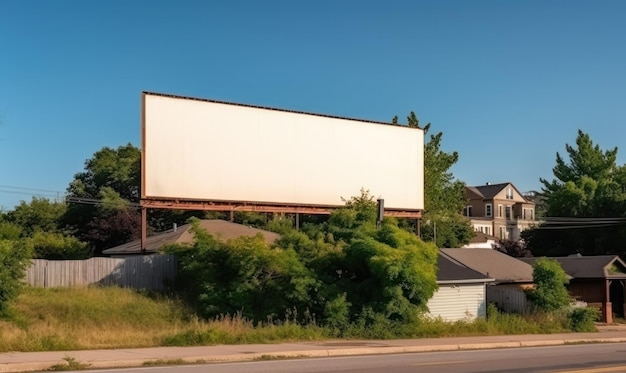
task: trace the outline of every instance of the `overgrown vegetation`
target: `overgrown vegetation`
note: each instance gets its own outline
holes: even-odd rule
[[[112,287],[108,288],[88,288],[58,289],[26,288],[0,320],[0,352],[15,351],[41,351],[162,346],[182,346],[224,344],[269,343],[330,339],[338,336],[336,329],[331,326],[323,327],[312,322],[306,323],[301,322],[293,309],[282,313],[272,320],[255,323],[239,314],[221,316],[208,320],[199,319],[181,300]],[[408,322],[387,319],[379,316],[369,323],[357,321],[343,331],[342,338],[371,338],[382,339],[487,335],[552,333],[568,331],[571,324],[565,316],[549,317],[541,313],[526,316],[498,313],[492,305],[488,311],[489,317],[471,322],[458,322],[450,323],[437,319],[417,317]]]
[[[572,303],[572,299],[569,294],[565,285],[569,282],[567,275],[558,262],[554,259],[542,258],[536,261],[533,265],[533,281],[535,284],[535,288],[528,291],[527,296],[539,310],[546,312],[554,312],[562,310]]]
[[[0,239],[0,315],[6,312],[6,309],[10,301],[18,295],[21,288],[23,286],[21,281],[25,276],[26,269],[30,262],[32,254],[28,247],[24,245],[22,241],[16,240]]]
[[[566,285],[569,281],[568,277],[557,260],[545,258],[540,258],[533,265],[533,280],[535,284],[535,288],[528,291],[527,294],[528,299],[531,300],[538,311],[554,319],[563,320],[565,328],[578,332],[587,332],[596,331],[595,322],[599,319],[600,315],[597,309],[589,307],[576,307],[572,299],[567,290]]]
[[[355,322],[367,327],[382,318],[407,323],[427,310],[426,305],[436,290],[436,271],[437,249],[435,245],[425,243],[409,232],[399,228],[396,219],[385,219],[381,227],[376,228],[376,204],[366,190],[346,202],[346,207],[333,212],[325,224],[304,226],[301,232],[275,222],[283,235],[277,247],[270,246],[260,237],[242,237],[226,242],[216,240],[195,225],[194,230],[196,238],[193,246],[171,246],[166,251],[179,257],[181,283],[201,317],[212,318],[225,314],[239,314],[258,323],[278,317],[287,310],[297,310],[296,321],[331,326],[339,332],[347,331]]]

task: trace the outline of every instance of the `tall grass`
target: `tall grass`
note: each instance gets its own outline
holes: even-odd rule
[[[445,322],[440,319],[417,318],[409,323],[394,322],[383,317],[375,319],[373,323],[356,322],[342,327],[326,328],[317,326],[313,319],[305,326],[292,319],[293,311],[288,311],[281,321],[270,320],[262,325],[256,325],[239,315],[227,315],[208,321],[198,319],[182,301],[162,296],[138,293],[129,289],[97,288],[60,288],[54,289],[26,288],[6,313],[0,319],[0,352],[15,351],[38,351],[200,345],[223,344],[270,343],[290,341],[319,340],[335,338],[362,339],[379,339],[546,333],[568,331],[567,319],[560,316],[536,314],[524,316],[498,313],[492,306],[489,311],[489,317],[471,322]]]

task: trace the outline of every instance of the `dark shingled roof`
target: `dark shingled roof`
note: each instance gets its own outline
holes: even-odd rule
[[[459,263],[444,255],[439,254],[438,257],[438,268],[437,279],[439,283],[454,282],[491,282],[493,279],[469,268]]]
[[[242,236],[254,236],[259,233],[263,235],[267,243],[274,243],[280,236],[276,233],[218,219],[210,220],[199,220],[200,227],[204,229],[217,238],[225,241]],[[186,224],[179,227],[175,230],[171,230],[148,237],[146,241],[146,253],[155,253],[163,246],[167,244],[180,243],[193,243],[194,236],[191,230],[192,224]],[[124,255],[141,254],[140,240],[136,240],[131,242],[104,250],[102,254],[109,255]]]
[[[508,283],[529,282],[533,281],[532,269],[531,265],[498,251],[490,249],[444,248],[446,249],[440,249],[440,253],[478,272],[495,279],[499,283]]]
[[[480,195],[482,195],[484,199],[492,199],[508,185],[511,183],[501,183],[497,184],[489,184],[478,186],[470,187]]]
[[[489,241],[490,240],[492,240],[496,242],[499,240],[497,237],[485,234],[485,233],[478,231],[476,231],[474,236],[470,241],[470,243],[485,243]]]
[[[626,263],[616,255],[605,255],[601,256],[579,256],[557,257],[550,257],[547,259],[553,259],[559,262],[564,271],[570,276],[574,278],[601,278],[626,279]],[[522,260],[530,264],[540,258],[523,258]]]

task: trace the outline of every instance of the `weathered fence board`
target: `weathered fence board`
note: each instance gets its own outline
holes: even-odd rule
[[[125,287],[137,289],[156,290],[163,290],[167,281],[175,279],[177,272],[177,260],[175,256],[165,255],[147,255],[122,258],[113,258],[97,257],[84,260],[62,260],[58,261],[35,259],[26,274],[26,283],[34,287],[77,287],[93,285],[104,285]]]

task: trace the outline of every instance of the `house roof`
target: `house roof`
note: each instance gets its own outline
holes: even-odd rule
[[[488,276],[473,270],[455,261],[444,255],[438,255],[438,268],[437,279],[438,283],[481,282],[490,282],[495,280]]]
[[[478,231],[476,231],[474,236],[470,241],[470,243],[489,243],[490,241],[497,242],[499,239],[497,237],[485,234],[485,233]]]
[[[484,185],[476,186],[471,186],[465,187],[472,192],[480,196],[484,199],[488,200],[492,199],[505,188],[510,185],[525,201],[526,199],[522,193],[510,182],[503,183],[493,184],[488,183]]]
[[[485,249],[445,248],[447,249],[440,249],[440,253],[455,261],[487,276],[493,278],[499,283],[506,283],[529,282],[533,282],[533,270],[531,265],[522,261],[495,250]]]
[[[263,235],[267,243],[273,243],[281,236],[276,233],[218,219],[212,219],[210,220],[199,220],[199,226],[207,231],[212,235],[221,240],[225,241],[242,236],[254,236],[259,233]],[[193,224],[186,224],[174,229],[172,229],[146,238],[146,253],[155,253],[163,246],[167,244],[182,243],[193,243],[194,236],[191,230]],[[128,255],[141,253],[141,247],[140,239],[102,251],[106,255]]]
[[[485,199],[492,199],[506,187],[511,183],[500,183],[498,184],[488,184],[477,186],[470,187],[474,191]]]
[[[626,264],[618,255],[604,255],[602,256],[579,256],[557,257],[547,258],[557,260],[566,273],[573,278],[601,278],[626,279]],[[540,258],[523,258],[522,260],[530,264]]]

